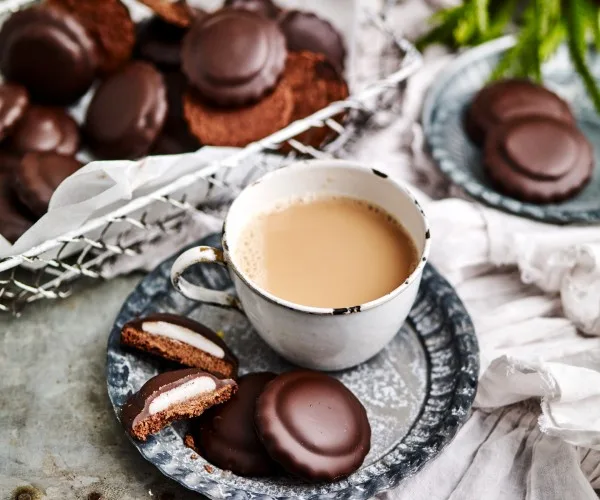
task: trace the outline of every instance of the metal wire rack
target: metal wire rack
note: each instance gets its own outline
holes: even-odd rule
[[[43,299],[60,299],[68,296],[73,282],[81,278],[102,279],[107,277],[105,269],[116,260],[137,256],[143,246],[182,231],[198,211],[209,211],[225,207],[242,188],[254,179],[272,169],[281,167],[299,158],[324,158],[337,156],[358,136],[375,113],[397,99],[400,85],[421,66],[422,58],[413,45],[393,32],[380,15],[366,15],[367,22],[384,35],[388,46],[393,48],[396,68],[392,73],[365,86],[363,90],[343,101],[336,102],[306,118],[295,122],[258,142],[251,144],[222,160],[213,162],[164,186],[152,193],[135,199],[109,214],[88,222],[77,230],[45,242],[19,255],[0,260],[0,311],[19,316],[27,304]],[[316,127],[328,127],[332,138],[324,148],[315,148],[298,141],[299,134]],[[0,9],[0,21],[12,11],[34,2],[30,0],[8,0]],[[342,125],[333,118],[345,115]],[[204,193],[202,199],[198,201],[198,192]]]

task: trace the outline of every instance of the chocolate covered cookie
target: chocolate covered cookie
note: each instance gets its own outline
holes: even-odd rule
[[[249,11],[229,8],[220,10],[193,24],[190,30],[184,39],[182,55],[182,68],[190,83],[208,103],[223,106],[235,106],[257,101],[274,88],[284,68],[287,52],[285,46],[285,40],[275,21]]]
[[[575,121],[567,103],[554,93],[543,87],[527,80],[510,79],[497,81],[483,88],[474,98],[467,110],[465,118],[465,128],[472,141],[479,145],[483,144],[488,133],[496,126],[508,120],[532,115],[545,116],[561,120],[572,125]]]
[[[271,0],[226,0],[224,6],[227,7],[243,9],[251,11],[272,19],[276,19],[282,10]]]
[[[358,399],[341,382],[320,372],[297,370],[280,375],[268,384],[258,399],[256,405],[255,423],[257,431],[270,456],[291,473],[309,481],[333,481],[347,476],[359,468],[370,449],[371,430],[365,409]]]
[[[99,58],[93,38],[76,18],[63,10],[49,6],[36,6],[16,12],[3,24],[0,33],[0,69],[7,80],[25,86],[34,101],[42,104],[63,105],[70,105],[79,98],[91,87],[99,65]]]
[[[237,390],[237,383],[230,379],[219,379],[199,369],[191,368],[161,373],[147,381],[137,393],[133,394],[121,408],[121,422],[131,436],[138,440],[145,441],[149,435],[156,433],[176,420],[192,418],[199,416],[207,409],[215,405],[227,401]]]
[[[166,92],[168,107],[165,123],[159,135],[153,144],[150,153],[154,155],[162,155],[179,154],[196,151],[200,148],[201,144],[190,131],[184,116],[183,103],[183,99],[188,87],[187,81],[184,75],[178,71],[162,72],[166,88]]]
[[[256,401],[266,385],[277,376],[273,373],[264,372],[245,375],[238,380],[238,391],[230,400],[223,404],[212,408],[208,410],[191,424],[190,434],[186,438],[186,444],[196,450],[201,456],[214,465],[224,470],[228,470],[238,475],[252,477],[273,476],[279,472],[279,468],[276,462],[269,456],[255,431],[254,420]]]
[[[283,82],[292,88],[294,104],[292,115],[292,121],[307,117],[333,102],[346,99],[349,94],[348,86],[340,74],[328,60],[323,55],[309,52],[300,52],[298,53],[290,53],[286,65]],[[333,132],[327,127],[314,127],[296,137],[299,142],[319,148]],[[344,117],[337,117],[339,121]]]
[[[100,60],[100,71],[106,74],[114,72],[125,64],[131,57],[135,41],[135,26],[127,8],[120,0],[48,0],[48,4],[61,8],[76,17],[94,39]]]
[[[19,121],[11,134],[8,144],[13,152],[20,154],[31,152],[53,152],[61,155],[72,156],[77,152],[80,142],[80,135],[78,126],[74,119],[62,109],[53,107],[30,106]]]
[[[195,91],[191,90],[184,96],[184,110],[186,119],[192,132],[203,145],[242,147],[259,140],[275,132],[289,124],[292,115],[293,105],[293,95],[290,88],[285,83],[280,83],[272,94],[267,96],[257,103],[244,107],[232,109],[212,106],[204,101]]]
[[[51,153],[27,153],[21,160],[18,167],[14,172],[13,179],[13,188],[20,201],[37,217],[43,216],[47,211],[50,200],[54,192],[65,179],[81,168],[82,164],[73,157],[50,152]]]
[[[84,129],[88,145],[94,154],[103,159],[135,159],[146,155],[163,126],[167,112],[166,90],[162,75],[151,65],[144,62],[137,61],[130,64],[104,81],[98,88],[89,106],[85,120]]]
[[[202,16],[203,12],[193,8],[184,0],[141,0],[141,2],[153,10],[160,17],[170,24],[182,27],[187,27],[198,17]]]
[[[13,169],[12,158],[11,156],[7,166],[2,156],[0,156],[0,234],[12,244],[16,241],[34,224],[35,218],[19,201],[12,190],[12,174],[4,170]]]
[[[12,130],[16,124],[23,116],[29,104],[29,97],[25,88],[19,85],[6,83],[0,85],[0,141],[2,141]]]
[[[582,189],[591,177],[594,159],[592,147],[584,136],[579,130],[562,120],[548,117],[532,116],[510,120],[500,125],[490,132],[485,146],[484,163],[489,176],[500,190],[509,195],[526,202],[539,203],[557,202],[567,199]]]
[[[341,75],[345,65],[346,49],[342,36],[331,23],[310,12],[295,10],[285,11],[279,19],[279,25],[286,39],[287,47],[290,52],[300,52],[305,51],[323,54]]]
[[[134,53],[137,58],[148,61],[160,69],[171,70],[179,70],[181,63],[181,49],[183,38],[187,32],[187,29],[168,23],[159,17],[155,16],[147,19],[137,25],[137,36],[136,45]]]
[[[202,324],[188,318],[172,314],[158,313],[129,322],[124,325],[121,332],[121,343],[128,346],[177,362],[185,366],[200,368],[222,378],[235,378],[237,374],[238,362],[236,357],[221,338],[214,332]]]

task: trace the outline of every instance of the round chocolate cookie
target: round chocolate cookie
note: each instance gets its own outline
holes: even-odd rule
[[[301,52],[297,53],[290,53],[286,65],[283,81],[292,88],[294,100],[294,108],[291,122],[308,116],[336,101],[346,99],[349,94],[348,86],[340,74],[328,60],[323,55],[309,52]],[[327,127],[314,127],[299,135],[295,139],[305,144],[315,147],[321,146],[333,132]]]
[[[282,10],[271,0],[226,0],[224,6],[227,7],[243,9],[255,12],[271,19],[276,19]]]
[[[18,84],[0,84],[0,141],[2,141],[13,129],[16,124],[23,116],[29,104],[29,99],[28,94],[25,88]]]
[[[28,153],[22,159],[14,173],[13,182],[14,191],[22,203],[35,215],[40,217],[47,212],[51,197],[62,181],[81,168],[82,164],[71,156],[66,156],[54,153]]]
[[[0,167],[0,235],[12,243],[19,239],[33,224],[35,219],[23,205],[19,202],[12,189],[12,175],[1,170],[5,167]],[[0,165],[2,160],[0,158]]]
[[[68,156],[74,155],[78,150],[80,142],[79,128],[73,118],[60,108],[37,106],[30,106],[12,132],[9,141],[9,145],[12,151],[19,154],[24,154],[30,152],[53,152]]]
[[[181,63],[181,48],[183,38],[187,31],[186,29],[166,22],[161,18],[156,16],[145,20],[137,25],[137,38],[135,52],[137,58],[151,62],[160,69],[173,70],[179,70]]]
[[[98,56],[93,39],[76,18],[63,10],[46,6],[37,6],[16,12],[4,23],[0,32],[0,69],[7,80],[18,83],[26,87],[34,101],[42,104],[63,105],[71,104],[83,95],[91,86],[95,77],[99,62]]]
[[[184,112],[191,131],[203,145],[242,147],[259,140],[277,131],[290,123],[293,107],[293,95],[291,89],[284,82],[280,82],[275,91],[256,103],[245,107],[230,109],[208,105],[194,90],[189,90],[184,99]]]
[[[151,154],[161,155],[178,154],[196,151],[200,148],[200,143],[192,134],[184,117],[183,102],[183,98],[188,86],[187,81],[184,75],[177,71],[163,72],[163,76],[166,86],[166,92],[168,107],[165,123],[159,135],[155,141],[151,149]]]
[[[307,480],[316,481],[332,481],[347,476],[359,468],[370,449],[371,430],[365,408],[349,389],[337,380],[322,373],[305,370],[297,370],[280,375],[266,386],[256,403],[255,423],[258,434],[271,457],[278,462],[289,472]]]
[[[228,470],[238,475],[252,477],[272,476],[278,472],[279,467],[269,456],[256,433],[254,425],[254,416],[257,399],[267,384],[277,376],[273,373],[262,372],[245,375],[238,380],[238,391],[228,402],[210,409],[193,422],[191,429],[191,436],[194,447],[206,460],[224,470]]]
[[[310,12],[291,10],[284,13],[279,20],[280,27],[286,39],[287,47],[290,52],[308,51],[325,55],[328,61],[341,73],[345,65],[346,49],[342,36],[331,23]]]
[[[162,75],[150,64],[143,62],[133,62],[103,82],[98,88],[87,111],[84,128],[87,143],[94,154],[103,159],[133,159],[146,155],[163,126],[167,112],[166,90]]]
[[[100,59],[100,71],[105,74],[112,73],[124,65],[131,57],[135,41],[135,26],[127,8],[120,0],[47,0],[50,4],[59,7],[75,16],[92,36],[96,44]]]
[[[285,40],[275,21],[249,11],[229,8],[222,9],[194,24],[184,39],[182,57],[182,67],[191,85],[208,101],[214,104],[225,106],[245,104],[256,101],[273,89],[284,68],[287,52],[285,46]]]
[[[486,143],[484,157],[485,166],[490,177],[500,190],[507,194],[523,201],[535,203],[547,203],[565,200],[583,188],[591,176],[594,160],[592,147],[582,133],[571,125],[555,118],[529,116],[508,121],[491,130]]]
[[[141,2],[150,8],[163,19],[170,24],[182,27],[187,27],[199,16],[203,16],[203,11],[200,11],[189,6],[186,0],[141,0]]]
[[[479,145],[483,144],[488,133],[497,125],[511,119],[534,115],[552,117],[573,125],[575,120],[567,103],[554,93],[543,87],[527,80],[511,79],[498,81],[486,86],[476,95],[467,111],[465,119],[465,128],[472,141]]]

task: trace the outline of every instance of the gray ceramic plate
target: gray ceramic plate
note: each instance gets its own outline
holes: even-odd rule
[[[419,296],[406,324],[388,347],[373,359],[353,369],[335,373],[360,399],[367,409],[373,432],[372,448],[362,468],[347,479],[327,485],[306,484],[289,477],[270,480],[242,478],[216,468],[205,467],[206,462],[183,445],[186,423],[180,423],[165,429],[144,443],[133,442],[143,456],[168,476],[190,489],[214,499],[230,498],[235,500],[256,499],[365,499],[394,486],[418,470],[448,444],[468,415],[476,390],[478,370],[478,349],[471,320],[454,290],[431,266],[426,266]],[[160,265],[143,280],[127,300],[117,318],[108,342],[107,373],[108,392],[116,413],[127,398],[151,377],[167,367],[161,362],[139,353],[122,349],[119,343],[120,329],[125,322],[135,317],[158,311],[186,314],[225,334],[225,339],[239,357],[241,373],[267,370],[279,372],[293,368],[279,357],[258,337],[245,317],[240,313],[189,301],[172,289],[169,274],[174,257]],[[191,280],[220,290],[231,288],[231,281],[223,268],[197,268]],[[219,246],[220,235],[213,235],[200,244]]]
[[[489,205],[514,214],[557,224],[578,223],[591,223],[600,221],[600,119],[586,93],[581,82],[570,61],[566,47],[561,47],[556,55],[543,67],[544,84],[570,102],[581,129],[594,146],[597,165],[591,182],[576,196],[564,202],[545,205],[525,203],[497,192],[486,176],[482,166],[480,150],[472,144],[464,132],[462,118],[465,108],[473,96],[488,80],[491,72],[502,55],[514,42],[513,37],[505,37],[480,46],[461,55],[437,78],[427,95],[422,116],[423,127],[433,156],[442,172],[455,184],[459,186],[469,195]],[[589,52],[589,64],[600,79],[600,56],[595,52]]]

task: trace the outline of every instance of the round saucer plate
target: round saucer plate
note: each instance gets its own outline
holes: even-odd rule
[[[555,224],[592,223],[600,221],[600,119],[569,59],[567,48],[561,46],[555,56],[545,64],[543,69],[544,85],[563,97],[570,105],[576,117],[578,126],[586,136],[594,148],[596,163],[594,174],[588,185],[574,197],[561,203],[539,205],[520,201],[498,192],[487,178],[482,165],[481,152],[468,138],[463,128],[463,115],[474,94],[484,86],[499,59],[514,43],[514,37],[503,37],[464,52],[445,69],[428,92],[422,112],[423,127],[432,155],[440,169],[450,180],[472,197],[488,205],[513,214]],[[588,61],[595,74],[600,76],[600,54],[590,51]]]
[[[142,442],[132,441],[141,454],[169,477],[190,489],[213,499],[257,500],[286,499],[366,499],[397,485],[435,457],[451,440],[467,417],[476,391],[478,372],[478,347],[471,320],[455,291],[429,264],[425,269],[418,298],[405,325],[387,348],[369,361],[354,368],[331,374],[346,384],[359,398],[367,409],[372,429],[372,448],[361,469],[348,478],[331,484],[308,484],[294,478],[262,479],[243,478],[209,465],[182,444],[187,423],[179,422]],[[107,357],[107,382],[110,399],[118,417],[121,404],[148,379],[169,366],[154,358],[121,347],[119,341],[120,328],[128,320],[154,312],[172,312],[190,316],[225,334],[224,339],[239,357],[241,374],[252,371],[284,371],[294,368],[271,350],[254,331],[244,315],[238,312],[192,302],[177,293],[170,284],[169,272],[175,256],[161,264],[143,280],[125,302],[110,334]],[[220,290],[230,289],[232,285],[226,270],[220,267],[197,267],[190,269],[189,280]],[[213,235],[199,243],[219,247],[220,235]]]

